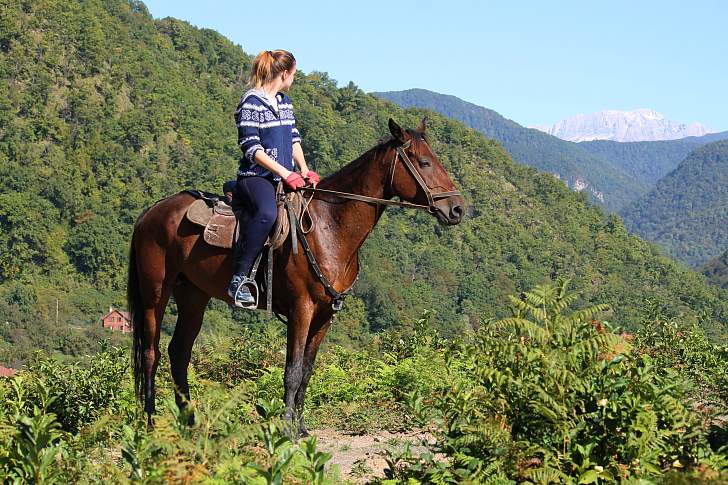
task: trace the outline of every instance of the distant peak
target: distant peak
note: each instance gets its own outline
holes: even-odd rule
[[[598,140],[610,140],[622,142],[666,140],[677,139],[692,136],[702,136],[715,131],[699,123],[686,124],[667,120],[663,114],[649,108],[639,108],[631,111],[607,110],[590,114],[579,114],[567,119],[560,121],[549,127],[541,126],[533,126],[535,128],[568,141],[576,142]]]

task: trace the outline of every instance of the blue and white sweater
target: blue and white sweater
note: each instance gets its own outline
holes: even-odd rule
[[[300,135],[295,126],[295,119],[291,102],[288,96],[281,92],[277,93],[278,110],[274,108],[261,90],[257,89],[250,89],[243,95],[235,112],[235,119],[238,131],[238,144],[243,152],[237,176],[262,176],[277,181],[281,178],[255,162],[255,153],[259,150],[263,150],[271,158],[290,170],[294,171],[293,144],[301,141]]]

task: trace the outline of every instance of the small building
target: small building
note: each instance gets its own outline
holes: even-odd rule
[[[128,312],[118,310],[110,307],[108,313],[101,317],[103,328],[108,328],[114,331],[120,331],[123,333],[129,333],[133,330],[130,316]]]
[[[15,369],[6,367],[0,366],[0,377],[8,377],[10,378],[15,376],[17,372]]]

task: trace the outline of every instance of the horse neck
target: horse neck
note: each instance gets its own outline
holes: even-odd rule
[[[329,231],[333,230],[340,239],[342,252],[349,254],[341,255],[345,257],[351,256],[357,252],[375,226],[384,210],[384,206],[326,196],[325,198],[335,203],[322,202],[330,216]],[[382,157],[393,157],[392,150],[387,147],[380,146],[372,149],[333,175],[322,181],[321,188],[378,198],[385,198],[386,186],[387,181],[386,164],[381,163]],[[392,197],[387,194],[387,199]]]

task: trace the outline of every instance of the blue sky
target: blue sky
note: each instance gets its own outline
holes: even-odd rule
[[[155,19],[170,16],[222,33],[250,54],[269,49],[283,48],[295,53],[300,71],[325,71],[342,86],[351,81],[365,91],[401,90],[416,87],[453,95],[494,110],[526,126],[551,123],[573,115],[611,109],[652,108],[679,122],[700,122],[718,131],[728,130],[728,2],[707,0],[681,1],[558,1],[500,2],[457,0],[441,1],[282,1],[274,2],[153,0],[144,1]]]

